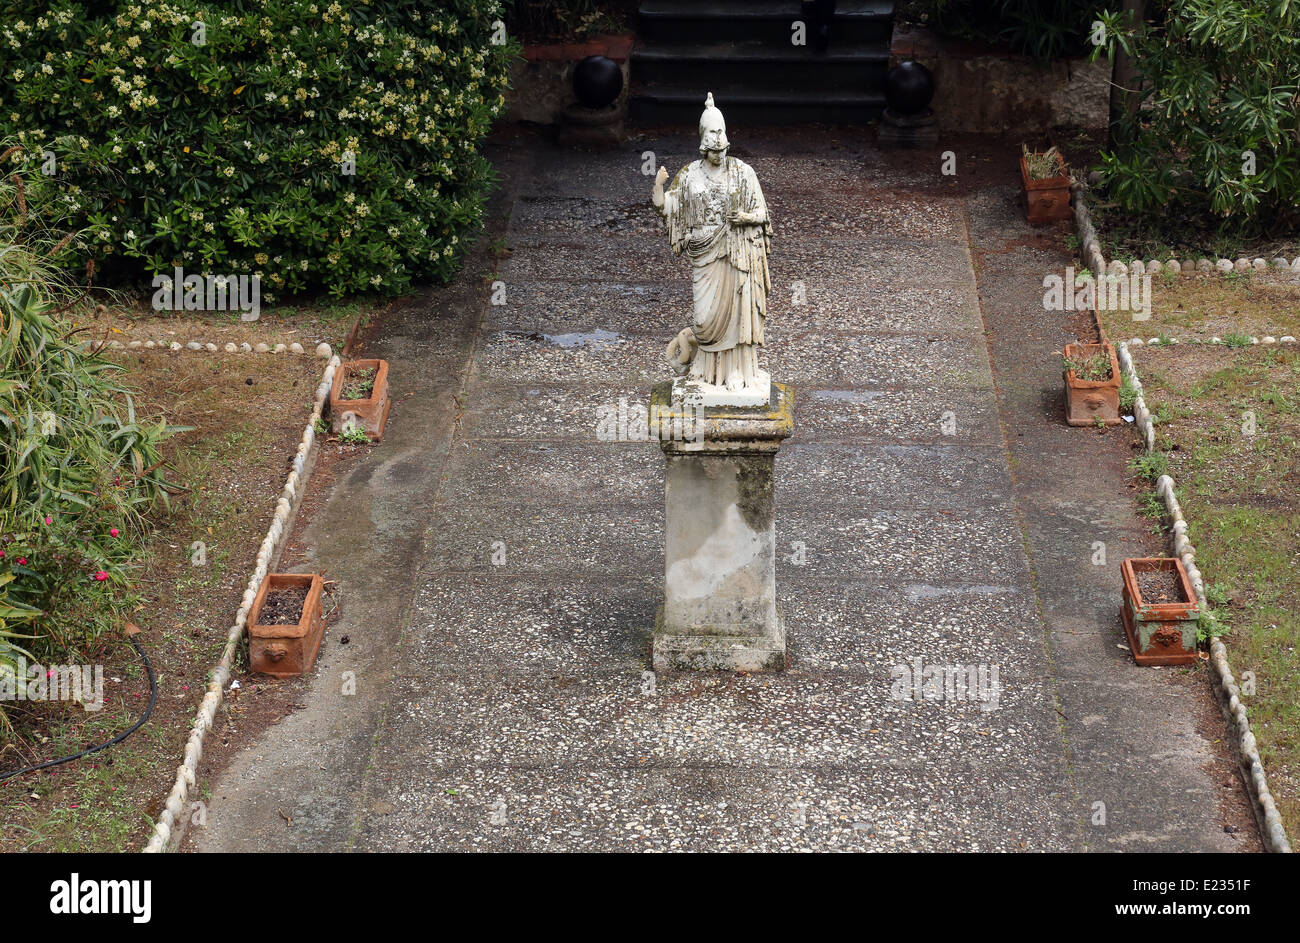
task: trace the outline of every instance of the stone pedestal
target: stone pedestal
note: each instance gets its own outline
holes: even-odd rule
[[[882,116],[878,129],[877,144],[882,147],[916,148],[934,146],[938,141],[938,129],[937,120],[932,110],[928,109],[920,114],[907,116],[899,115],[886,108]]]
[[[619,103],[600,109],[591,109],[576,103],[563,109],[558,120],[559,127],[558,142],[561,146],[590,150],[612,150],[621,146],[624,133],[625,106]]]
[[[779,670],[785,667],[785,638],[775,599],[775,565],[776,559],[774,489],[775,460],[782,440],[793,432],[792,393],[787,385],[772,382],[772,402],[758,407],[704,406],[683,395],[681,381],[658,384],[652,392],[651,433],[659,438],[666,460],[665,597],[653,635],[653,666],[655,671],[684,669],[752,671]]]

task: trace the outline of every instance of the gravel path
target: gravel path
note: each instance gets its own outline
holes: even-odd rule
[[[774,378],[796,386],[796,433],[778,457],[778,590],[792,661],[785,674],[647,676],[647,640],[663,585],[663,459],[653,443],[598,441],[598,410],[648,402],[649,385],[666,377],[661,348],[689,316],[688,271],[670,252],[649,201],[641,153],[652,149],[672,172],[694,156],[691,137],[653,137],[603,156],[557,151],[530,138],[493,150],[507,184],[498,205],[510,254],[489,273],[482,257],[457,284],[418,299],[385,322],[366,355],[390,358],[394,397],[411,396],[370,458],[341,483],[306,536],[348,600],[298,710],[233,759],[213,786],[208,826],[192,839],[203,850],[578,850],[1085,850],[1093,796],[1081,794],[1074,766],[1093,762],[1086,750],[1074,753],[1016,503],[968,237],[971,200],[876,152],[859,131],[820,136],[732,130],[762,182],[775,222],[767,364]],[[1142,821],[1111,826],[1154,836],[1144,847],[1222,849],[1209,798],[1189,828],[1185,795],[1132,803]],[[929,697],[912,675],[926,668],[958,668],[997,683],[993,700]],[[1095,752],[1122,798],[1126,765],[1150,762],[1144,750]],[[1196,779],[1205,744],[1180,739],[1181,770]],[[506,304],[488,303],[491,281],[503,283]],[[344,671],[354,673],[357,695],[340,694]],[[1098,616],[1093,633],[1118,632]]]

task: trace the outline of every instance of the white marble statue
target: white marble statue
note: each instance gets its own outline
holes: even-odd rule
[[[692,263],[693,323],[674,338],[667,348],[668,359],[690,393],[706,405],[760,405],[769,402],[770,376],[759,367],[757,352],[764,342],[764,325],[770,281],[767,258],[771,237],[771,224],[761,187],[751,166],[727,154],[729,146],[723,116],[709,92],[699,125],[701,158],[680,170],[666,191],[667,170],[660,167],[652,191],[652,202],[666,221],[671,247],[676,254],[685,254]]]

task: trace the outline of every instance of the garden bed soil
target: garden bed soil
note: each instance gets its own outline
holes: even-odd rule
[[[1232,278],[1223,275],[1179,277],[1157,275],[1152,278],[1152,307],[1150,321],[1134,322],[1129,311],[1104,311],[1099,314],[1112,340],[1119,342],[1136,336],[1144,340],[1165,335],[1184,341],[1193,340],[1209,341],[1211,337],[1229,338],[1300,336],[1300,284],[1289,275],[1271,270]]]
[[[302,618],[303,608],[308,596],[308,586],[288,586],[269,591],[257,618],[258,625],[296,625]]]
[[[189,342],[212,343],[221,349],[227,343],[301,344],[306,355],[314,355],[315,347],[322,342],[329,343],[335,353],[339,353],[355,324],[373,317],[388,304],[378,298],[366,298],[345,302],[328,299],[281,305],[264,305],[257,321],[240,321],[239,312],[177,312],[152,310],[147,299],[137,302],[117,300],[99,293],[69,315],[83,337],[100,344],[115,340],[125,344],[133,340],[185,344]],[[97,308],[98,303],[104,303],[104,311]],[[188,356],[198,352],[184,351]]]
[[[1188,601],[1184,595],[1179,575],[1175,569],[1145,569],[1135,571],[1135,578],[1141,601],[1145,605],[1153,605],[1174,604]]]
[[[148,723],[123,743],[83,759],[0,783],[0,851],[124,852],[144,846],[173,780],[209,671],[219,658],[306,421],[324,365],[310,356],[260,362],[226,357],[142,357],[124,352],[112,356],[128,368],[121,379],[133,389],[137,410],[148,416],[165,415],[169,422],[197,427],[164,442],[163,453],[174,466],[167,477],[188,489],[172,497],[172,511],[156,513],[147,555],[135,573],[144,600],[134,619],[143,631],[136,637],[154,665],[159,681],[158,703]],[[149,687],[137,657],[125,640],[113,639],[104,649],[105,709],[92,715],[57,703],[29,704],[17,715],[19,734],[0,755],[0,771],[62,756],[102,742],[132,725],[147,702]],[[297,690],[296,684],[242,682],[256,700],[278,701],[282,688]],[[191,563],[195,541],[205,544],[204,565]]]
[[[341,388],[341,400],[364,400],[370,398],[373,392],[378,370],[374,367],[366,367],[351,370],[344,379]]]

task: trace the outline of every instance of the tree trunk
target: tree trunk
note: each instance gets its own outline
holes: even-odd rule
[[[1113,152],[1123,141],[1121,127],[1123,120],[1136,114],[1140,101],[1139,91],[1139,78],[1135,61],[1117,45],[1112,75],[1109,105],[1109,147]],[[1123,0],[1123,7],[1131,24],[1140,24],[1145,19],[1147,0]]]

